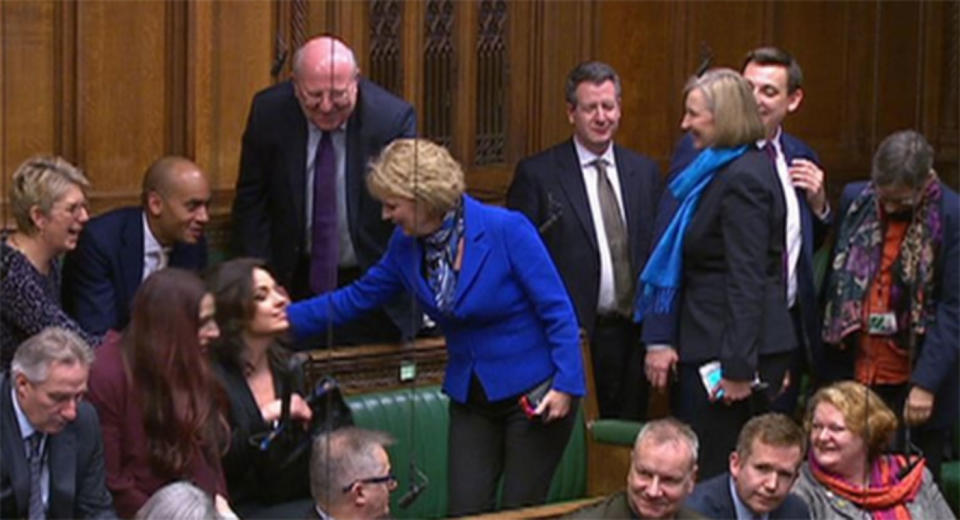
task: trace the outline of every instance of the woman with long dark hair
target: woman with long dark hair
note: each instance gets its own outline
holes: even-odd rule
[[[224,471],[236,511],[244,518],[273,518],[299,516],[309,509],[309,442],[299,452],[297,442],[288,443],[278,438],[265,451],[254,442],[275,428],[281,416],[283,384],[292,384],[290,415],[295,424],[308,425],[313,413],[304,399],[302,370],[290,367],[290,353],[276,341],[289,329],[286,309],[290,301],[285,290],[274,280],[263,261],[251,258],[239,258],[219,264],[208,278],[208,287],[215,299],[217,321],[221,329],[220,337],[211,344],[215,371],[227,393],[230,403],[228,418],[232,432],[230,447],[223,459]]]
[[[169,482],[189,480],[210,495],[226,494],[226,486],[219,459],[226,445],[229,433],[223,414],[224,400],[219,384],[211,372],[204,351],[204,346],[220,332],[214,319],[213,297],[206,292],[201,280],[191,272],[170,268],[156,272],[146,279],[134,298],[130,323],[122,334],[111,333],[106,338],[91,369],[88,395],[98,412],[104,440],[108,487],[113,495],[117,513],[123,517],[132,517],[153,493]]]

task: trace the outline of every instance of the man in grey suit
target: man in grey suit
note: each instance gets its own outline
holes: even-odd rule
[[[106,486],[102,439],[96,413],[91,404],[82,401],[93,356],[91,349],[74,333],[62,328],[50,327],[30,338],[20,345],[12,361],[10,374],[0,375],[0,448],[3,462],[0,466],[0,517],[37,519],[54,518],[115,518],[111,496]]]

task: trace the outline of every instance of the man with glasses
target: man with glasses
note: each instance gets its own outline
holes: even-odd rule
[[[389,500],[390,494],[398,484],[392,472],[388,455],[385,448],[394,442],[392,437],[385,433],[348,426],[319,436],[313,442],[310,467],[310,484],[315,506],[308,517],[324,520],[345,519],[371,519],[388,517],[390,510]]]
[[[799,474],[800,466],[804,459],[805,442],[806,436],[799,426],[786,415],[770,413],[751,418],[741,430],[735,451],[730,454],[729,472],[714,477],[697,485],[693,493],[687,500],[686,505],[710,518],[725,519],[750,520],[763,518],[769,520],[810,518],[808,507],[800,497],[789,493]]]
[[[118,208],[90,220],[79,237],[77,247],[65,257],[62,297],[64,308],[88,332],[101,336],[110,329],[121,330],[128,324],[133,296],[143,280],[156,271],[167,266],[196,271],[205,269],[207,261],[207,247],[204,231],[210,219],[211,188],[204,172],[192,161],[184,157],[168,156],[159,159],[149,166],[143,176],[140,206]]]
[[[327,35],[310,39],[294,54],[292,79],[262,90],[254,97],[242,143],[241,161],[232,213],[233,244],[236,254],[266,259],[280,283],[289,289],[293,300],[299,300],[349,284],[381,258],[394,226],[382,220],[380,204],[368,194],[364,182],[367,164],[384,146],[398,137],[415,137],[416,121],[412,106],[361,76],[353,51],[339,38]],[[412,315],[408,298],[399,298],[384,310],[335,330],[335,344],[396,340],[416,334],[421,320]]]
[[[73,332],[58,327],[49,327],[23,342],[14,354],[10,373],[0,374],[0,448],[2,452],[0,473],[0,517],[37,519],[52,518],[115,518],[111,496],[106,486],[102,440],[96,413],[90,404],[82,401],[93,353],[83,340]]]
[[[926,455],[928,468],[938,480],[945,439],[958,417],[958,357],[960,270],[960,202],[956,193],[941,182],[933,168],[934,152],[927,140],[913,129],[893,133],[882,141],[874,155],[870,183],[858,182],[846,186],[841,197],[841,219],[826,287],[823,331],[824,361],[818,371],[825,374],[828,380],[855,379],[877,392],[909,427],[913,443]],[[896,442],[901,450],[913,449],[902,428]]]
[[[684,501],[694,488],[697,471],[697,455],[699,443],[696,434],[689,426],[673,418],[667,418],[647,422],[639,432],[631,456],[631,464],[626,480],[626,490],[613,495],[596,505],[579,510],[570,516],[576,519],[624,519],[628,518],[649,519],[680,519],[703,518],[700,514],[684,506]]]

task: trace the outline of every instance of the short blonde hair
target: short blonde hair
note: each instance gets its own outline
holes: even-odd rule
[[[710,69],[699,77],[694,76],[689,79],[684,89],[684,100],[694,88],[700,90],[713,117],[716,131],[715,142],[710,146],[723,147],[734,147],[755,142],[765,137],[764,128],[757,109],[756,101],[749,83],[736,71],[726,68]]]
[[[426,139],[405,138],[396,140],[385,147],[379,157],[372,162],[366,180],[368,189],[373,196],[381,200],[391,197],[404,198],[424,203],[434,214],[441,215],[456,206],[465,189],[464,174],[460,164],[455,160],[447,149]]]
[[[79,187],[85,194],[90,183],[79,169],[61,157],[55,156],[41,156],[37,155],[24,161],[13,174],[13,181],[9,191],[9,197],[12,214],[16,220],[19,231],[31,236],[38,231],[30,215],[31,207],[38,206],[44,214],[49,214],[54,204],[73,186]]]
[[[880,454],[890,441],[898,426],[897,417],[878,395],[866,386],[855,381],[844,381],[819,389],[810,400],[804,422],[807,433],[811,431],[814,411],[819,404],[826,403],[835,407],[843,416],[847,429],[864,439],[868,449],[868,455],[871,459]]]

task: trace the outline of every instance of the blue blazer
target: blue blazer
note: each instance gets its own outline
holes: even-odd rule
[[[553,388],[577,396],[583,395],[585,387],[576,316],[559,276],[533,225],[520,213],[484,205],[464,194],[464,256],[457,282],[454,308],[451,316],[439,312],[434,301],[434,293],[424,278],[423,251],[419,240],[395,230],[383,258],[352,285],[289,306],[288,313],[294,333],[300,338],[320,334],[330,325],[336,326],[378,306],[403,290],[414,294],[422,310],[437,322],[446,335],[448,358],[443,389],[456,402],[466,402],[472,374],[476,374],[490,401],[518,395],[554,375]]]
[[[82,231],[76,248],[65,256],[62,289],[62,301],[65,309],[86,331],[100,336],[110,329],[122,330],[130,319],[130,306],[135,293],[141,283],[144,257],[142,213],[142,207],[125,207],[108,212],[89,221]],[[207,249],[205,237],[196,244],[176,243],[171,251],[168,266],[201,271],[207,265]]]
[[[819,363],[821,349],[821,316],[819,310],[813,263],[814,252],[822,245],[832,221],[831,213],[822,220],[816,217],[806,201],[806,193],[798,188],[797,195],[800,211],[802,247],[797,267],[797,300],[803,325],[801,341],[810,367]],[[670,164],[667,182],[685,168],[700,152],[693,147],[693,142],[689,134],[685,134],[677,143]],[[785,132],[781,132],[780,143],[787,162],[797,158],[807,159],[819,165],[820,161],[815,151],[802,141]],[[651,246],[655,247],[676,210],[676,203],[665,188],[658,210],[654,226],[654,239]],[[645,337],[649,331],[648,343],[669,343],[673,333],[661,323],[651,320],[644,324]]]
[[[960,406],[960,345],[957,340],[960,335],[960,262],[960,197],[942,182],[942,214],[943,237],[940,250],[935,261],[935,293],[936,311],[934,321],[928,325],[925,336],[917,338],[915,360],[910,379],[910,383],[935,393],[934,408],[927,426],[938,427],[948,426],[956,423]],[[825,360],[818,370],[832,380],[852,378],[855,347],[841,351],[831,348]],[[849,184],[844,188],[841,199],[841,218],[845,217],[848,206],[868,184],[862,181]],[[858,342],[859,335],[852,335],[848,341]]]
[[[77,417],[58,433],[47,437],[47,455],[50,479],[47,518],[116,518],[111,497],[105,482],[105,464],[103,456],[103,444],[96,412],[89,402],[79,402],[77,406]],[[0,518],[25,518],[28,511],[30,482],[29,469],[21,433],[12,401],[11,384],[9,373],[2,373],[0,377],[0,454]]]
[[[698,484],[685,502],[686,507],[694,510],[709,518],[720,519],[737,519],[736,510],[730,488],[730,473],[724,473]],[[786,519],[810,519],[810,513],[806,504],[799,496],[790,493],[781,505],[769,513],[769,520]]]

